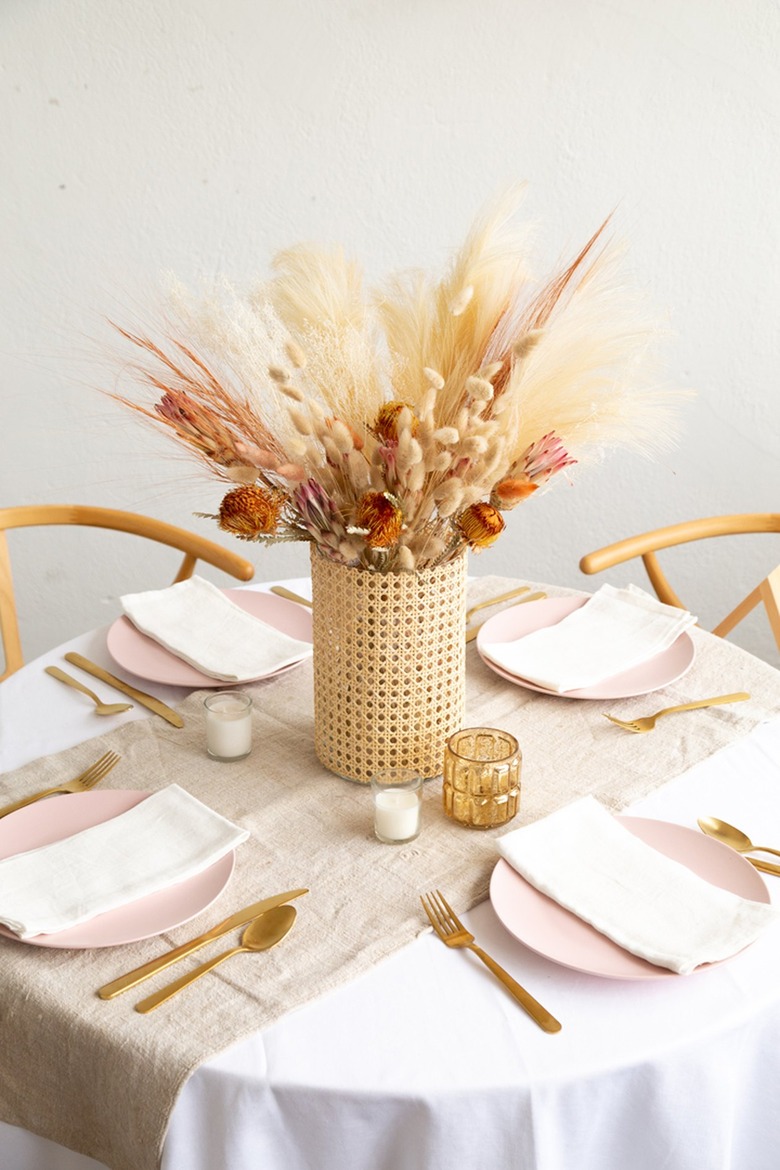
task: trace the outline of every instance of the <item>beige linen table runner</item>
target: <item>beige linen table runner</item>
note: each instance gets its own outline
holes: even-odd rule
[[[441,811],[440,780],[426,782],[423,833],[409,846],[387,847],[373,839],[370,791],[326,772],[314,756],[311,663],[290,672],[253,687],[255,751],[243,762],[222,765],[205,756],[202,694],[192,694],[181,706],[185,729],[176,730],[156,719],[136,722],[0,778],[0,803],[74,775],[110,747],[123,757],[103,787],[154,790],[175,782],[252,834],[237,854],[236,872],[217,903],[194,920],[163,936],[117,948],[88,951],[44,949],[0,938],[0,1117],[91,1156],[115,1170],[155,1170],[171,1109],[188,1074],[224,1048],[358,975],[416,937],[424,927],[418,894],[439,886],[459,911],[486,898],[500,831],[476,832],[452,824]],[[517,735],[524,753],[522,811],[506,832],[590,792],[612,810],[620,810],[780,711],[780,674],[759,660],[699,630],[692,631],[698,654],[690,672],[676,684],[645,698],[606,703],[547,697],[506,683],[482,663],[473,644],[468,651],[467,723],[499,726]],[[96,998],[97,987],[193,936],[242,906],[267,895],[300,885],[312,891],[297,902],[298,920],[287,940],[265,956],[239,956],[150,1015],[135,1014],[133,1004],[174,977],[170,970],[108,1003]],[[699,697],[740,690],[752,692],[750,701],[665,720],[650,737],[626,734],[603,718],[603,709],[628,716]],[[514,583],[494,577],[473,582],[469,602],[501,593]],[[175,967],[177,975],[237,941],[236,931]]]

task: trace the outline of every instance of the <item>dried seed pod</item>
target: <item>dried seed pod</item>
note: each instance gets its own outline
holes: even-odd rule
[[[298,433],[304,436],[311,436],[314,432],[312,422],[308,414],[301,410],[291,408],[289,411],[289,416],[294,426]]]
[[[484,402],[488,402],[493,398],[494,390],[492,383],[486,379],[475,376],[470,376],[466,381],[466,389],[473,399]]]
[[[413,571],[416,567],[416,560],[414,555],[410,548],[406,546],[400,546],[397,551],[396,558],[396,563],[399,570],[404,571]]]
[[[538,329],[529,331],[519,338],[513,346],[512,351],[515,361],[523,361],[543,337],[543,330]]]
[[[491,382],[501,370],[504,364],[503,361],[499,360],[488,364],[480,369],[477,373],[477,377],[485,379]]]
[[[290,463],[279,464],[279,467],[275,470],[279,476],[292,482],[301,482],[306,478],[307,472],[300,464]]]
[[[276,455],[268,449],[262,448],[255,444],[245,442],[237,439],[234,445],[237,454],[249,464],[256,468],[271,470],[277,469],[280,461]]]
[[[425,466],[422,462],[418,462],[410,469],[407,482],[407,487],[410,492],[418,492],[422,490],[425,484],[426,472]]]
[[[307,360],[306,355],[302,348],[292,339],[288,339],[285,345],[285,350],[292,365],[297,369],[301,369],[305,368]]]
[[[233,464],[225,468],[225,473],[228,479],[232,482],[243,484],[254,484],[258,477],[257,473],[258,469],[254,466],[238,464]]]
[[[475,434],[469,436],[464,439],[460,447],[460,452],[465,456],[471,458],[484,454],[488,447],[488,442],[486,438],[481,435]]]
[[[300,403],[304,401],[305,395],[300,389],[289,383],[290,384],[280,385],[279,388],[284,395],[292,400]]]

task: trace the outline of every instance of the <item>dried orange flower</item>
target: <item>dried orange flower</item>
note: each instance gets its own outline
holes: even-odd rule
[[[397,426],[399,417],[404,409],[408,409],[412,415],[411,431],[412,435],[416,434],[418,421],[406,403],[395,400],[383,404],[379,410],[372,428],[374,434],[384,442],[398,440]]]
[[[249,485],[230,490],[219,505],[218,525],[221,529],[230,533],[241,539],[251,540],[262,534],[270,534],[275,530],[285,495],[281,492],[265,490],[255,485]]]
[[[505,479],[494,486],[490,496],[490,503],[495,507],[502,510],[509,510],[527,498],[537,490],[538,485],[533,482],[527,474],[521,474],[515,477]]]
[[[486,548],[493,544],[505,527],[505,523],[499,512],[492,504],[484,502],[478,502],[471,505],[460,514],[457,521],[458,526],[469,546],[473,549],[481,549]]]
[[[390,494],[377,491],[369,491],[362,496],[357,505],[355,513],[355,527],[363,531],[366,544],[372,548],[388,548],[395,544],[400,534],[403,523],[403,516],[400,508],[395,500]]]

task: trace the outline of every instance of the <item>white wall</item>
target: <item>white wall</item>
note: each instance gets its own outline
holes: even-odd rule
[[[581,243],[612,208],[631,243],[634,272],[670,325],[669,382],[696,387],[679,449],[655,465],[622,454],[514,512],[501,544],[472,563],[472,569],[593,588],[576,568],[580,554],[626,534],[693,516],[778,508],[780,251],[778,235],[780,7],[772,0],[268,0],[5,0],[0,5],[0,257],[0,502],[91,502],[148,512],[219,538],[217,530],[191,513],[214,510],[220,491],[92,387],[102,382],[91,339],[110,339],[102,315],[124,316],[151,303],[162,269],[188,280],[223,273],[239,282],[264,274],[275,250],[301,239],[343,242],[373,277],[400,266],[442,266],[486,199],[511,180],[529,179],[528,213],[543,224],[543,260],[549,264]],[[133,540],[100,533],[77,546],[74,532],[49,530],[15,537],[16,571],[27,656],[116,615],[116,593],[166,583],[167,562],[157,572]],[[742,538],[714,559],[680,567],[680,593],[706,623],[715,621],[779,559],[778,538]],[[301,545],[264,550],[235,545],[256,559],[258,579],[306,573],[308,556]],[[737,639],[776,663],[778,654],[758,615]]]

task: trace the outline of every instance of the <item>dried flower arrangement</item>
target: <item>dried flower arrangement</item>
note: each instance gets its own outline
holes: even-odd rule
[[[222,295],[195,299],[179,288],[172,296],[159,344],[145,334],[117,327],[142,355],[128,367],[133,377],[162,396],[149,406],[117,393],[112,396],[161,425],[223,481],[231,484],[213,520],[241,539],[263,542],[309,540],[327,557],[344,564],[383,572],[412,571],[444,563],[467,547],[478,550],[493,544],[505,527],[503,515],[586,454],[624,443],[650,452],[671,440],[674,395],[650,385],[647,355],[655,333],[621,284],[621,247],[606,239],[605,222],[570,263],[537,286],[526,264],[527,233],[514,226],[520,191],[512,188],[480,218],[446,274],[438,281],[421,272],[397,274],[382,288],[366,294],[360,271],[342,252],[299,245],[275,257],[273,278],[245,297],[226,287]]]

